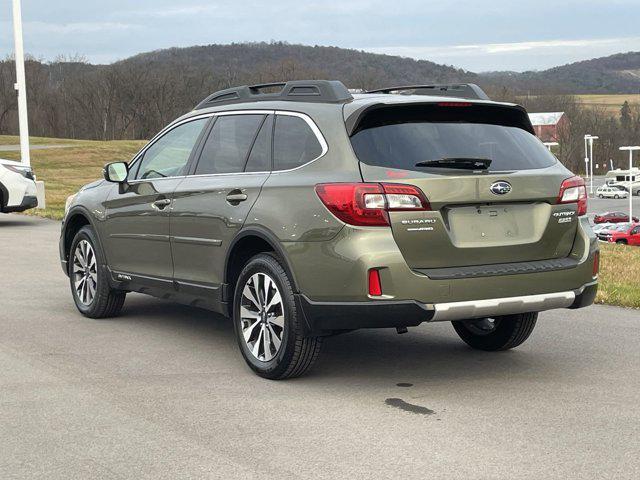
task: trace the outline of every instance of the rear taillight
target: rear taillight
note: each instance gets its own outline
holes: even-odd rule
[[[429,204],[422,191],[416,187],[410,185],[369,183],[332,183],[316,185],[316,191],[321,201],[337,218],[350,225],[363,226],[389,226],[388,211],[419,211],[430,210]]]
[[[578,176],[574,176],[564,180],[561,185],[557,201],[558,204],[577,203],[578,208],[577,215],[579,216],[587,214],[587,197],[584,179]]]

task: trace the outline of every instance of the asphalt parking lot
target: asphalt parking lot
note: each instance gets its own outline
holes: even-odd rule
[[[600,306],[577,311],[562,310],[543,314],[531,339],[517,350],[495,354],[472,351],[459,340],[449,324],[424,325],[399,336],[393,331],[360,331],[328,339],[321,361],[309,376],[284,383],[258,379],[245,366],[235,344],[230,322],[207,312],[137,295],[129,295],[122,317],[109,320],[88,320],[77,314],[57,259],[58,222],[5,214],[0,217],[0,479],[99,479],[290,478],[337,479],[379,478],[462,479],[640,478],[640,391],[640,312]]]
[[[593,194],[589,196],[588,205],[588,214],[591,219],[597,213],[603,213],[609,211],[621,211],[628,214],[629,206],[629,198],[621,199],[605,198],[601,199],[595,196],[596,189],[605,183],[605,176],[594,176],[593,189]],[[636,217],[640,217],[640,196],[633,196],[633,215]],[[590,192],[590,184],[587,180],[587,192]]]

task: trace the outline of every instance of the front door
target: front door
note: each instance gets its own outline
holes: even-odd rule
[[[226,256],[231,242],[244,223],[264,184],[270,173],[271,165],[271,141],[273,116],[266,113],[219,115],[209,133],[191,173],[176,189],[171,216],[171,236],[174,265],[174,278],[182,292],[212,301],[214,306],[220,297],[220,286],[223,282]]]
[[[172,287],[172,263],[170,243],[169,216],[174,190],[184,177],[189,159],[209,118],[200,118],[177,125],[155,140],[131,166],[127,183],[115,186],[106,203],[105,232],[105,248],[110,267],[115,278],[121,280],[131,280],[144,283],[157,282],[166,283],[167,287]]]

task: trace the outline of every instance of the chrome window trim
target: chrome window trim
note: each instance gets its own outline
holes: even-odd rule
[[[281,110],[232,110],[220,112],[211,112],[187,118],[183,120],[169,125],[162,130],[151,139],[134,157],[130,164],[129,169],[133,168],[135,164],[146,151],[150,147],[169,131],[181,125],[191,121],[218,116],[261,114],[267,115],[271,114],[297,117],[303,119],[307,124],[316,137],[322,149],[321,154],[315,158],[301,165],[291,169],[254,172],[240,172],[173,176],[150,179],[136,179],[127,182],[130,184],[161,180],[176,179],[196,177],[211,177],[237,175],[279,174],[294,171],[307,166],[325,156],[329,149],[327,142],[319,128],[313,120],[306,114],[298,112]]]

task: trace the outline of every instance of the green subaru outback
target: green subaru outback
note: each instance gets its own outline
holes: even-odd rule
[[[287,83],[237,87],[211,94],[193,110],[166,127],[128,163],[111,163],[104,168],[104,179],[88,185],[68,199],[60,243],[61,266],[69,278],[73,298],[80,313],[95,319],[119,314],[127,292],[135,291],[212,310],[232,318],[240,350],[249,366],[260,376],[278,380],[303,374],[316,360],[325,336],[361,328],[394,328],[401,333],[424,322],[449,321],[462,339],[473,348],[494,351],[517,347],[532,333],[539,311],[561,308],[580,308],[592,303],[597,289],[598,247],[586,217],[587,201],[584,181],[563,167],[536,137],[525,110],[517,105],[493,102],[475,84],[396,87],[353,95],[338,81],[292,81]]]

